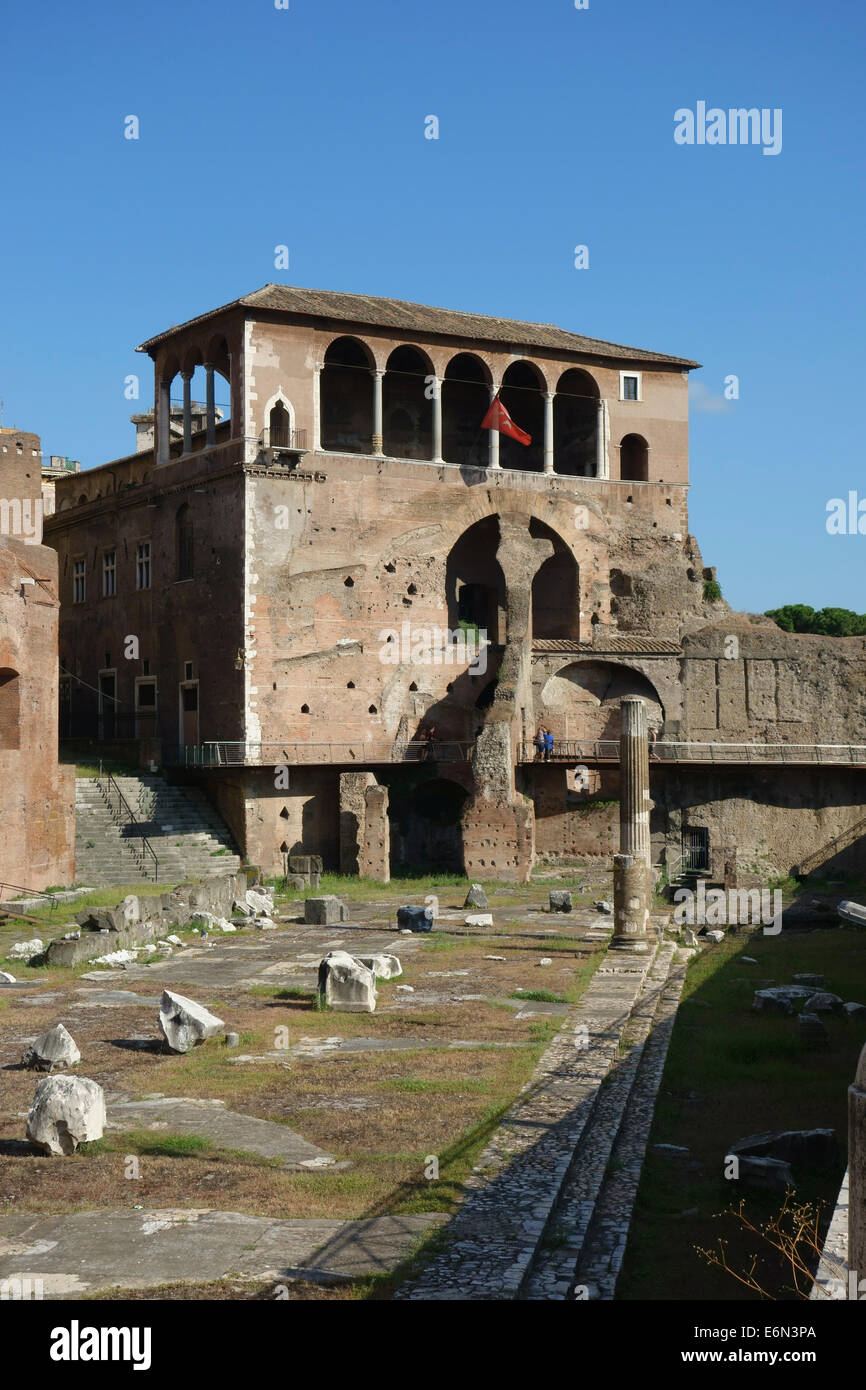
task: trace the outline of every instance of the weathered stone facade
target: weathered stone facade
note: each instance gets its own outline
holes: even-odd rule
[[[866,646],[863,640],[789,637],[769,623],[705,598],[706,571],[688,521],[687,360],[577,337],[546,325],[520,324],[381,300],[271,286],[144,344],[155,363],[156,447],[57,484],[58,509],[46,533],[59,552],[64,606],[62,648],[79,681],[114,692],[121,704],[113,722],[177,768],[194,765],[252,862],[278,872],[283,854],[319,853],[326,864],[423,862],[460,867],[475,877],[526,876],[535,858],[613,852],[617,769],[593,767],[593,790],[574,790],[570,765],[536,763],[531,741],[540,722],[551,730],[556,748],[617,737],[620,698],[643,697],[653,735],[676,743],[856,743],[862,723]],[[786,869],[866,810],[858,769],[809,770],[777,765],[751,774],[744,761],[717,771],[689,762],[651,766],[653,860],[689,826],[707,828],[713,850],[720,841]],[[192,405],[181,442],[168,433],[171,378],[202,363],[230,382],[231,418],[194,430]],[[105,735],[105,702],[77,683],[70,723]],[[496,393],[533,442],[526,448],[480,424]],[[745,842],[728,810],[750,784],[757,804]],[[75,559],[85,562],[90,589],[75,603]],[[454,640],[479,630],[490,644],[479,652]],[[381,834],[384,798],[367,792],[387,786],[389,834]],[[832,807],[816,802],[822,777],[833,786]],[[105,554],[116,572],[115,589],[104,594]],[[149,558],[148,587],[141,587],[143,544]],[[375,845],[363,842],[376,817]],[[828,699],[828,679],[844,694]],[[433,747],[417,742],[433,728]]]
[[[32,889],[68,885],[74,881],[74,769],[57,764],[59,587],[57,554],[50,548],[24,538],[15,518],[42,505],[40,459],[34,456],[29,442],[38,437],[3,431],[2,440],[14,440],[0,456],[0,488],[5,509],[0,536],[0,842],[0,882]]]

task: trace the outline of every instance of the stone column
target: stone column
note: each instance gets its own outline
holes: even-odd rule
[[[854,1082],[849,1089],[849,1134],[848,1138],[849,1158],[848,1271],[856,1271],[855,1289],[859,1287],[861,1280],[866,1279],[866,1046],[860,1057]]]
[[[312,417],[313,421],[312,442],[312,450],[317,453],[321,451],[321,381],[322,363],[316,363],[314,367],[313,386],[313,408]]]
[[[157,463],[164,463],[169,460],[170,454],[170,381],[163,379],[159,381],[158,394],[157,425]]]
[[[650,806],[648,732],[645,702],[638,697],[628,696],[621,700],[620,768],[621,777],[620,844],[621,853],[635,855],[643,860],[649,873],[650,867],[650,849],[649,818]]]
[[[488,467],[492,469],[497,469],[501,468],[499,455],[500,451],[500,438],[498,430],[489,430],[489,448]],[[490,390],[490,398],[491,406],[499,391],[499,387],[495,385],[491,385]]]
[[[621,778],[620,805],[620,854],[614,856],[614,930],[611,947],[646,952],[650,896],[649,779],[648,733],[645,702],[638,697],[626,696],[621,701],[620,769]]]
[[[210,364],[205,364],[206,380],[206,442],[207,446],[215,445],[215,430],[216,424],[214,378],[214,367]]]
[[[375,369],[373,376],[374,393],[373,402],[373,424],[372,447],[373,455],[383,456],[383,380],[384,374],[383,370]]]
[[[544,461],[543,470],[545,474],[552,474],[554,470],[554,393],[548,391],[545,395],[544,430]]]
[[[433,389],[432,406],[432,462],[437,463],[442,463],[442,431],[443,427],[442,412],[442,384],[438,378],[433,377],[432,382]]]
[[[191,373],[182,373],[183,391],[183,454],[191,453],[192,426],[191,417]]]
[[[605,399],[598,399],[597,428],[596,461],[597,478],[610,478],[609,461],[607,447],[607,411]]]
[[[621,853],[614,856],[614,928],[610,948],[644,952],[648,951],[647,930],[649,918],[648,873],[643,859],[633,854]]]

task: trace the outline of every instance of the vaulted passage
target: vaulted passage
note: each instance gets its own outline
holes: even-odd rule
[[[534,576],[532,584],[532,638],[574,640],[580,640],[580,611],[579,568],[573,554],[562,538],[551,528],[534,519],[530,524],[530,534],[534,537],[549,539],[554,544],[554,554],[544,561]]]
[[[541,693],[541,705],[544,721],[551,729],[557,740],[584,740],[618,739],[620,735],[620,702],[625,695],[637,695],[646,701],[648,726],[658,733],[664,722],[664,711],[658,692],[645,676],[632,668],[612,662],[588,661],[569,664],[546,682]]]
[[[485,633],[493,644],[504,642],[506,599],[505,581],[496,554],[500,537],[497,517],[491,516],[476,523],[459,538],[449,554],[446,567],[446,596],[449,628],[454,629],[461,625],[475,626]]]
[[[418,868],[463,873],[464,867],[462,816],[468,793],[464,787],[445,778],[433,777],[411,787],[390,785],[392,869]]]
[[[628,434],[623,439],[620,446],[620,475],[622,480],[639,481],[644,482],[648,481],[648,443],[642,436],[635,434]]]
[[[321,427],[322,448],[345,453],[370,454],[372,450],[374,408],[372,360],[366,348],[356,339],[344,336],[332,343],[326,351],[320,381]]]

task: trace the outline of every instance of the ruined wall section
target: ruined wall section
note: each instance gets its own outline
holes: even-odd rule
[[[4,791],[0,805],[0,880],[31,889],[71,885],[75,878],[74,839],[74,767],[58,765],[57,734],[58,708],[58,611],[57,556],[49,549],[0,536],[0,785]]]

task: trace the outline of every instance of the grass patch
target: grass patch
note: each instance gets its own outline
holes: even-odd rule
[[[510,997],[517,1000],[523,1000],[539,1002],[564,1003],[570,1002],[565,996],[559,995],[547,990],[540,989],[536,990],[517,989],[511,993]]]

